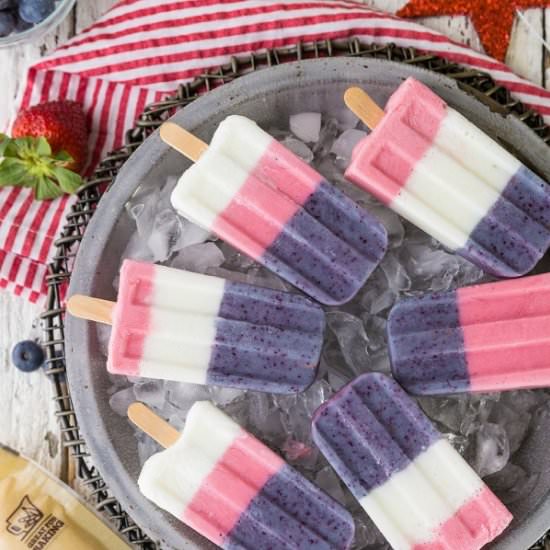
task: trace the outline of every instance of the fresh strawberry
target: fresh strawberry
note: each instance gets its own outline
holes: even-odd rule
[[[73,101],[57,101],[37,105],[27,110],[20,112],[14,124],[12,134],[14,138],[35,137],[44,137],[48,142],[54,154],[65,151],[72,157],[73,161],[67,168],[76,172],[80,172],[84,166],[87,156],[87,150],[88,136],[85,117],[81,104]]]
[[[52,102],[35,106],[19,114],[14,125],[13,138],[0,134],[0,186],[11,186],[30,187],[34,189],[35,197],[40,200],[53,199],[65,193],[73,193],[84,183],[78,172],[83,168],[87,155],[87,135],[85,117],[80,104],[73,102]]]

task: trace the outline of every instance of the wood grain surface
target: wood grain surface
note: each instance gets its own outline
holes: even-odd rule
[[[61,444],[61,438],[54,412],[51,383],[41,370],[30,374],[21,373],[11,364],[10,357],[12,347],[17,342],[37,333],[32,327],[34,320],[41,314],[41,308],[5,292],[0,292],[0,418],[0,443],[7,445],[34,459],[60,477],[66,478],[69,470],[66,455]],[[114,4],[116,0],[77,0],[76,6],[71,14],[60,27],[48,35],[38,44],[32,44],[0,51],[0,80],[3,84],[0,88],[0,128],[4,129],[15,112],[17,94],[23,85],[27,66],[94,22],[100,15]]]

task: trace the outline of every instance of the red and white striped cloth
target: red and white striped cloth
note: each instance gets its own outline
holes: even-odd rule
[[[377,12],[351,0],[121,0],[95,24],[30,68],[20,104],[25,107],[47,100],[72,99],[83,102],[92,129],[90,138],[91,154],[88,168],[89,172],[108,151],[122,145],[123,137],[145,105],[171,92],[183,81],[189,80],[204,71],[227,62],[230,56],[293,44],[300,41],[357,37],[366,42],[383,44],[389,42],[435,53],[450,60],[490,73],[495,80],[509,88],[517,98],[536,109],[550,122],[550,92],[513,74],[505,65],[448,39],[443,35],[415,23]],[[47,262],[53,252],[53,242],[73,199],[66,197],[50,202],[34,202],[28,189],[2,188],[0,192],[0,286],[37,301],[45,293],[44,278]]]

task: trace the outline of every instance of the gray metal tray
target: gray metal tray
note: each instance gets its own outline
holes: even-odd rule
[[[324,111],[342,102],[342,92],[351,84],[364,85],[379,103],[383,104],[403,79],[411,74],[428,84],[453,106],[502,143],[545,178],[550,180],[550,158],[547,145],[518,119],[511,116],[505,117],[459,89],[453,80],[425,70],[391,62],[371,59],[334,58],[291,63],[250,74],[207,94],[176,114],[174,120],[208,142],[218,123],[227,115],[236,113],[246,115],[267,127],[293,113],[309,110]],[[95,463],[115,495],[139,525],[165,548],[210,548],[210,544],[190,529],[153,505],[139,493],[136,482],[139,471],[136,442],[129,424],[109,410],[107,390],[111,386],[99,348],[94,325],[68,316],[66,320],[66,349],[70,390],[82,431]],[[112,284],[119,266],[119,258],[134,229],[133,223],[125,216],[124,205],[138,188],[157,185],[169,175],[181,172],[189,166],[186,160],[163,144],[156,132],[141,145],[119,173],[116,183],[102,199],[82,241],[71,281],[70,293],[82,293],[115,300]],[[550,525],[550,455],[539,451],[547,446],[547,430],[540,429],[531,440],[525,461],[536,457],[544,462],[539,469],[542,473],[536,490],[528,502],[517,501],[511,508],[518,518],[493,547],[499,550],[521,550],[529,548]]]

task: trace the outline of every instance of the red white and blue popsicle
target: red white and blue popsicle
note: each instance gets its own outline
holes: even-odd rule
[[[448,442],[433,426],[414,401],[390,377],[377,373],[368,373],[360,376],[337,393],[315,413],[313,421],[313,438],[321,451],[395,550],[478,550],[499,535],[513,518],[506,508]]]
[[[184,172],[172,195],[172,204],[180,214],[209,230],[325,305],[342,304],[353,297],[383,257],[387,244],[385,228],[379,222],[253,122],[245,117],[234,115],[226,118],[219,126],[208,148],[201,154],[196,163]],[[168,123],[168,131],[175,126]],[[169,132],[161,129],[161,136]]]
[[[183,433],[167,449],[152,456],[144,465],[138,481],[141,492],[161,508],[167,511],[222,548],[231,550],[286,549],[344,550],[350,547],[354,533],[354,521],[346,510],[288,465],[276,454],[209,402],[196,402],[189,411]],[[129,411],[135,422],[135,413]]]
[[[492,139],[447,104],[427,87],[413,78],[408,78],[392,96],[371,133],[357,145],[345,175],[351,181],[374,195],[385,204],[451,249],[493,275],[504,277],[515,277],[530,272],[550,245],[550,186]],[[355,89],[351,89],[348,96],[353,99]]]
[[[303,296],[229,281],[221,278],[125,259],[120,271],[119,295],[108,320],[113,326],[109,344],[107,367],[114,374],[173,380],[201,384],[210,384],[277,393],[294,393],[305,390],[315,379],[323,341],[324,313],[319,306]],[[74,300],[81,297],[70,297],[69,310],[76,315]],[[94,305],[98,300],[83,297]],[[93,320],[84,311],[83,317]]]
[[[388,324],[388,341],[393,375],[406,390],[414,394],[442,394],[460,392],[480,392],[510,390],[524,388],[550,387],[550,273],[518,279],[466,287],[451,292],[431,294],[398,302],[390,314]]]

